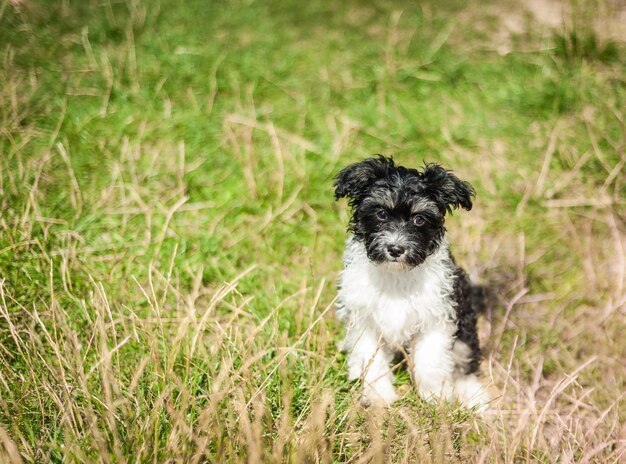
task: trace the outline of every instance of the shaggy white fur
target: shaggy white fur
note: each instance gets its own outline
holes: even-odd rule
[[[467,356],[468,346],[454,338],[456,314],[454,304],[449,296],[452,292],[454,267],[449,255],[448,244],[444,241],[437,250],[420,265],[410,270],[398,263],[374,264],[368,259],[364,245],[351,237],[347,243],[344,259],[345,267],[340,279],[337,315],[346,324],[347,332],[341,347],[349,353],[348,366],[350,379],[363,378],[363,401],[367,404],[389,405],[398,398],[393,386],[393,375],[390,366],[394,353],[403,347],[410,352],[410,366],[420,394],[425,400],[440,397],[448,399],[456,398],[467,406],[483,410],[490,399],[474,375],[464,375],[456,369],[457,361]]]

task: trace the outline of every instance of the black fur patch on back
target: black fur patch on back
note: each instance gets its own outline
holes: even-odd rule
[[[477,372],[481,356],[481,353],[477,331],[477,316],[481,308],[479,307],[482,299],[478,293],[480,293],[480,287],[475,287],[463,269],[457,267],[454,274],[454,284],[452,297],[456,304],[457,330],[455,334],[455,338],[465,343],[471,349],[470,360],[467,366],[460,366],[465,374],[469,374]]]

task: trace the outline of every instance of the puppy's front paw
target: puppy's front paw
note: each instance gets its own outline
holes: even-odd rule
[[[382,379],[375,382],[364,384],[363,393],[361,397],[361,404],[366,407],[388,407],[399,398],[391,382],[386,379]]]
[[[466,407],[474,410],[480,414],[484,414],[488,409],[488,405],[490,401],[490,397],[485,388],[474,375],[467,375],[456,380],[455,385],[455,394],[460,402]]]
[[[424,400],[437,402],[441,398],[448,400],[452,400],[452,389],[449,381],[438,384],[430,384],[420,383],[418,387],[419,396]]]

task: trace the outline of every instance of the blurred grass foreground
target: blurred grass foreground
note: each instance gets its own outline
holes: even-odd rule
[[[626,460],[626,277],[626,53],[626,4],[617,0],[450,1],[285,1],[61,0],[0,0],[0,462],[360,462],[457,463],[478,462],[606,463]],[[440,162],[477,187],[476,207],[448,219],[449,236],[459,263],[494,292],[493,303],[479,325],[485,353],[481,371],[495,401],[482,419],[454,404],[427,404],[417,398],[405,369],[396,374],[402,400],[382,414],[358,407],[359,386],[346,381],[345,357],[335,347],[343,331],[332,315],[348,212],[345,204],[332,202],[332,177],[341,167],[373,153],[392,155],[403,165]]]

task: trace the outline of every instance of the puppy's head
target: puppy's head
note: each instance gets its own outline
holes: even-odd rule
[[[352,215],[349,227],[357,239],[364,243],[369,259],[376,264],[387,265],[390,269],[409,270],[419,265],[436,250],[444,234],[444,215],[459,207],[471,210],[474,191],[470,184],[460,180],[449,171],[436,164],[425,164],[422,171],[396,166],[392,158],[379,155],[346,167],[335,178],[335,199],[347,197],[352,208]]]

